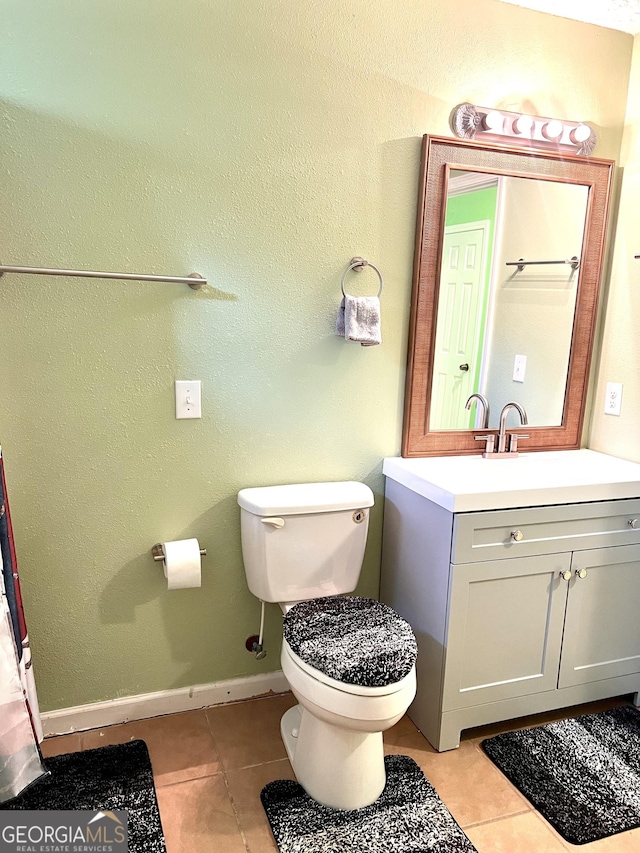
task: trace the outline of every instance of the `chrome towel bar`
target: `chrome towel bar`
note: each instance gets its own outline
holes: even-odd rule
[[[201,289],[203,285],[207,284],[207,279],[197,273],[193,273],[186,277],[139,274],[85,270],[74,270],[17,266],[0,265],[0,277],[6,273],[79,277],[126,280],[164,282],[187,284],[191,288],[195,290]]]
[[[505,262],[505,265],[510,266],[517,266],[518,272],[522,272],[527,265],[532,265],[569,264],[575,272],[578,268],[581,261],[575,256],[569,259],[551,260],[527,261],[521,258],[517,261],[511,262]]]

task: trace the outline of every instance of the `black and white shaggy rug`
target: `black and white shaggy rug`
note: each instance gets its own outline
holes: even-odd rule
[[[122,744],[110,745],[89,750],[56,756],[43,760],[48,773],[16,797],[0,806],[4,810],[92,810],[111,811],[126,810],[128,814],[128,853],[167,853],[157,801],[151,764],[146,743],[139,739]],[[110,849],[110,845],[72,845],[75,850]],[[42,850],[67,850],[66,845],[43,845]],[[24,849],[40,850],[40,844],[34,846],[24,845]]]
[[[280,853],[478,853],[475,848],[446,808],[416,763],[408,756],[394,755],[385,757],[387,782],[382,794],[373,805],[353,810],[337,810],[322,805],[311,799],[297,782],[286,780],[270,782],[260,793]]]
[[[483,741],[482,746],[487,755],[559,833],[572,844],[584,844],[640,826],[640,712],[631,707],[621,707],[608,711],[499,735]]]

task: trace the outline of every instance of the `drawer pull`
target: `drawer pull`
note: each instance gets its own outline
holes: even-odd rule
[[[560,574],[559,572],[561,578],[566,581],[569,581],[571,577],[571,570],[567,569],[568,570],[560,571]]]
[[[587,576],[587,572],[586,568],[580,568],[582,569],[577,569],[575,572],[576,577],[583,579]]]
[[[511,537],[512,541],[514,541],[518,542],[522,540],[523,540],[524,536],[523,532],[520,530],[513,530],[515,531],[511,531]]]
[[[638,518],[628,519],[628,526],[633,529],[638,529],[640,526],[640,522]]]

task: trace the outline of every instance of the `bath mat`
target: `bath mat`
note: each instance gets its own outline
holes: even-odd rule
[[[571,844],[584,844],[640,826],[640,713],[633,707],[621,707],[608,711],[579,717],[523,730],[498,735],[481,742],[487,755],[556,830]]]
[[[146,744],[141,739],[130,742],[52,757],[43,762],[50,773],[34,783],[19,796],[2,805],[0,809],[46,810],[79,810],[83,809],[107,811],[128,810],[129,853],[167,853],[158,808],[150,760]]]
[[[280,853],[478,853],[475,848],[446,808],[416,763],[408,756],[394,755],[385,757],[387,781],[384,791],[374,804],[355,810],[336,810],[320,804],[311,799],[296,781],[280,780],[266,784],[261,793],[261,799]]]

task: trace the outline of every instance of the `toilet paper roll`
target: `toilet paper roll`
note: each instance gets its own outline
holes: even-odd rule
[[[185,588],[201,587],[201,561],[200,546],[198,540],[194,538],[183,540],[173,541],[162,543],[162,547],[164,555],[163,567],[169,590]]]

